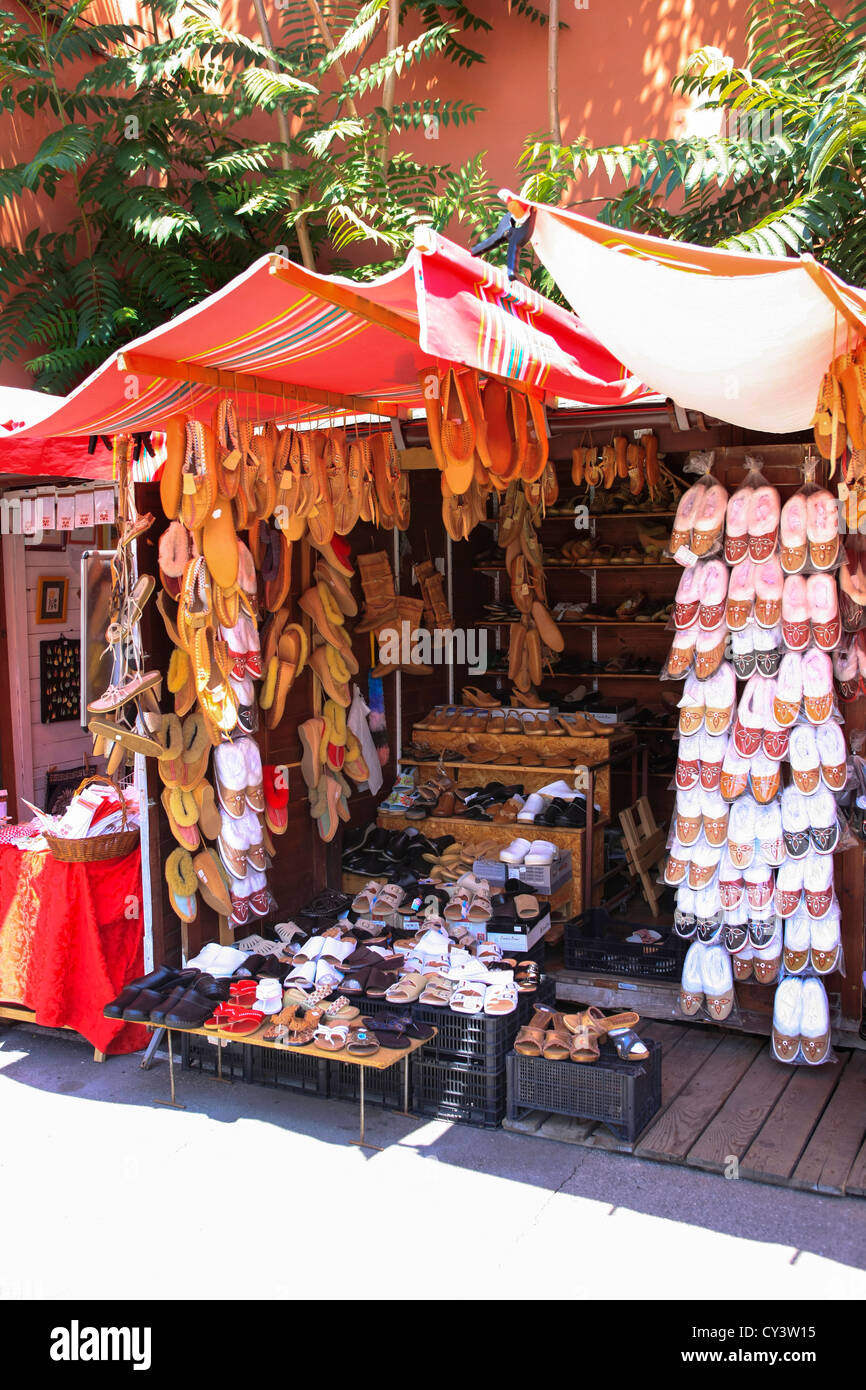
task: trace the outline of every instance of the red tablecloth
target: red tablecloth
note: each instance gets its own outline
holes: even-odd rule
[[[0,844],[0,1002],[21,1004],[34,1011],[38,1025],[73,1028],[103,1053],[125,1053],[145,1048],[149,1035],[145,1027],[104,1019],[101,1011],[128,981],[144,973],[141,912],[143,904],[140,849],[123,858],[84,864],[56,862],[49,852],[31,852]]]

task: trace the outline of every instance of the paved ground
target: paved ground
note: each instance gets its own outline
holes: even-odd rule
[[[424,1276],[417,1293],[456,1298],[537,1297],[697,1297],[847,1299],[866,1297],[866,1201],[803,1194],[531,1138],[401,1117],[370,1107],[368,1137],[389,1147],[379,1154],[348,1145],[358,1132],[356,1107],[178,1073],[183,1112],[153,1104],[169,1093],[166,1063],[141,1072],[138,1055],[97,1065],[81,1041],[0,1024],[0,1193],[0,1298],[183,1298],[208,1266],[203,1254],[238,1211],[254,1246],[260,1230],[262,1254],[213,1292],[225,1297],[293,1297],[299,1292],[291,1261],[270,1257],[282,1245],[271,1221],[256,1222],[257,1210],[272,1213],[299,1249],[349,1245],[374,1265],[399,1249]],[[170,1258],[171,1239],[158,1269],[116,1257],[137,1245],[133,1230],[150,1250],[161,1221],[183,1209],[182,1259]],[[354,1294],[363,1297],[363,1272]]]

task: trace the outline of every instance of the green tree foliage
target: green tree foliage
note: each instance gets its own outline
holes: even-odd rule
[[[751,0],[747,34],[747,65],[741,68],[716,49],[700,50],[673,83],[675,90],[689,97],[693,108],[716,114],[720,134],[644,141],[626,146],[593,148],[585,141],[559,146],[543,138],[528,141],[523,155],[527,173],[522,192],[538,201],[579,203],[582,177],[601,167],[621,190],[593,212],[612,225],[683,241],[772,255],[812,253],[852,283],[866,284],[866,1],[856,0],[836,14],[821,0]],[[550,288],[539,274],[538,285]]]

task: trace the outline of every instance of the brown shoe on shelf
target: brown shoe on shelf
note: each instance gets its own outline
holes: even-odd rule
[[[467,686],[462,689],[462,699],[465,706],[489,709],[502,706],[500,700],[477,687]]]
[[[510,702],[513,707],[536,709],[549,709],[549,702],[540,698],[536,690],[531,687],[525,691],[514,689],[511,693]]]

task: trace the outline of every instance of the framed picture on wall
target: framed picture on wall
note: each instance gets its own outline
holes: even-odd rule
[[[60,625],[66,622],[68,598],[68,577],[38,576],[36,613],[35,620],[37,624],[49,624]]]

